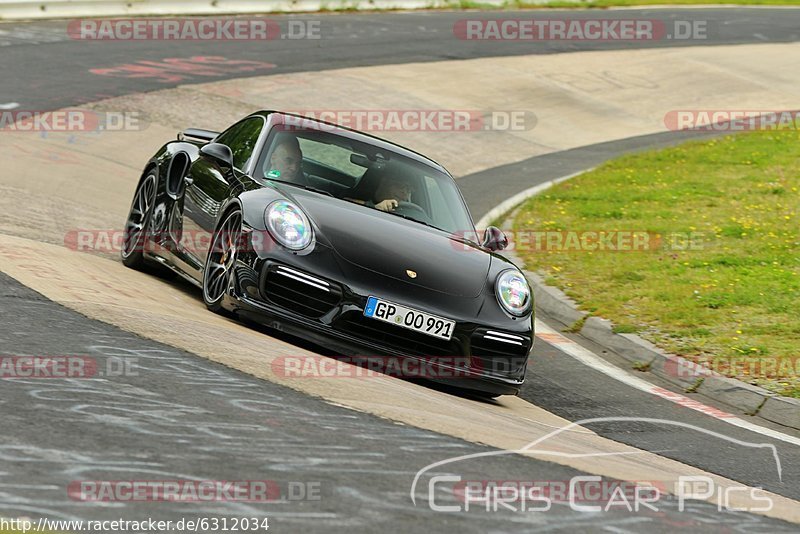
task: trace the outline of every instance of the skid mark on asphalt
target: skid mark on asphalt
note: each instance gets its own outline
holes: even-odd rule
[[[49,298],[88,316],[166,344],[174,346],[265,380],[283,385],[358,410],[429,430],[506,450],[514,450],[570,422],[516,397],[503,397],[494,403],[479,403],[390,377],[318,379],[288,378],[271,372],[272,362],[284,355],[311,356],[315,354],[208,312],[193,291],[125,268],[119,263],[55,246],[0,234],[0,263],[6,273]],[[629,480],[663,480],[672,488],[680,476],[709,476],[719,488],[740,487],[738,483],[664,457],[602,438],[582,428],[575,428],[552,438],[551,448],[565,454],[559,456],[545,455],[537,457],[559,465],[610,478]],[[776,505],[767,515],[800,522],[800,506],[793,500],[769,493]],[[218,425],[207,429],[206,436],[219,430]],[[136,420],[141,426],[149,422]],[[103,416],[115,416],[102,411]]]
[[[15,429],[13,442],[0,441],[0,511],[5,515],[45,516],[51,519],[154,519],[175,521],[185,517],[269,517],[273,526],[299,530],[378,531],[486,532],[537,528],[573,531],[594,527],[669,532],[677,525],[697,529],[712,523],[722,528],[744,527],[787,533],[795,527],[758,515],[720,511],[710,503],[690,500],[682,512],[676,499],[665,495],[658,503],[658,511],[643,510],[632,514],[622,507],[599,513],[578,513],[560,502],[544,514],[502,509],[490,513],[475,506],[468,512],[443,516],[424,505],[414,507],[407,492],[416,470],[430,460],[481,452],[487,448],[334,406],[281,387],[91,321],[53,303],[29,298],[31,291],[11,288],[6,295],[19,300],[12,315],[4,306],[0,315],[12,334],[4,330],[4,349],[38,352],[78,353],[97,359],[99,369],[127,369],[126,373],[90,379],[9,379],[1,381],[4,400],[13,401],[17,409],[0,411],[0,425]],[[319,483],[320,500],[291,499],[285,492],[281,501],[270,503],[214,502],[192,503],[127,501],[81,502],[68,497],[68,487],[79,480],[273,480],[284,490],[290,482]],[[454,474],[473,480],[567,480],[579,472],[556,465],[512,455],[449,471],[438,470],[431,475]],[[437,505],[456,505],[459,496],[443,491],[436,494]],[[8,290],[10,279],[0,274],[0,288]]]
[[[327,481],[326,492],[333,491],[328,473],[381,474],[380,465],[395,467],[388,475],[413,477],[410,460],[423,451],[452,455],[468,446],[445,437],[387,423],[378,428],[370,417],[317,403],[321,410],[298,405],[283,392],[269,392],[256,379],[168,350],[131,347],[148,345],[131,336],[107,337],[99,334],[79,335],[105,344],[82,344],[80,351],[98,360],[119,359],[131,362],[129,375],[103,379],[25,380],[3,381],[4,396],[26,401],[13,418],[29,426],[38,411],[49,432],[56,434],[53,446],[0,444],[0,457],[7,469],[0,480],[29,480],[43,476],[48,483],[0,486],[0,501],[4,512],[35,513],[64,518],[123,514],[137,503],[114,502],[89,505],[67,499],[67,485],[76,480],[234,480],[270,478],[284,486],[285,481]],[[284,523],[311,523],[323,516],[334,525],[364,526],[354,500],[353,507],[335,512],[326,511],[324,501],[293,503],[286,498],[280,502],[256,505],[236,502],[204,503],[203,514],[248,517],[277,516]],[[182,503],[148,504],[164,518],[178,517],[196,508]],[[332,444],[312,439],[315,434],[346,436],[349,443]],[[39,311],[21,306],[18,313],[29,315]],[[36,436],[36,432],[19,431],[17,438]],[[38,432],[42,443],[53,438]],[[60,435],[66,428],[74,434]],[[91,436],[98,442],[84,442]],[[63,325],[68,319],[57,317]]]

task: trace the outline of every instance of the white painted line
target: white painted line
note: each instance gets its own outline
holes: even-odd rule
[[[18,108],[20,104],[15,102],[9,102],[11,103],[0,104],[0,110],[10,110]]]
[[[579,344],[564,336],[538,319],[535,319],[536,337],[548,343],[587,366],[605,374],[622,383],[682,406],[699,412],[738,427],[791,444],[800,446],[800,439],[750,422],[737,416],[699,402],[695,400],[654,385],[611,364]],[[526,200],[557,184],[592,170],[587,169],[582,171],[545,182],[521,192],[508,199],[491,210],[476,223],[476,229],[483,230],[495,219],[507,213]]]
[[[547,181],[532,187],[514,195],[495,207],[483,216],[475,225],[478,231],[484,230],[492,221],[505,214],[526,200],[544,191],[557,184],[594,169],[590,168],[572,174]]]
[[[694,410],[727,423],[761,435],[769,437],[795,445],[800,446],[800,438],[794,437],[772,429],[760,426],[745,420],[735,415],[701,403],[693,399],[656,386],[613,365],[584,347],[564,336],[538,319],[535,319],[535,330],[539,338],[587,366],[631,387],[659,397],[689,409]]]

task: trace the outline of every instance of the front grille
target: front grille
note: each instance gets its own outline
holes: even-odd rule
[[[392,324],[369,318],[358,312],[350,312],[343,315],[337,323],[337,327],[366,340],[379,344],[411,356],[445,356],[456,357],[462,355],[462,350],[458,342],[453,339],[448,341],[409,330]]]
[[[478,329],[471,338],[471,350],[473,366],[492,374],[504,375],[520,373],[524,367],[531,345],[530,338],[516,334],[512,334],[496,330]]]
[[[310,318],[320,318],[338,306],[341,300],[342,294],[339,287],[320,278],[297,269],[280,265],[271,265],[265,277],[263,292],[266,299],[279,306]]]

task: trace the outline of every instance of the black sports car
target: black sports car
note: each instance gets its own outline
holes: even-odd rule
[[[495,252],[508,244],[504,235],[494,227],[487,229],[481,243],[476,242],[474,223],[453,178],[440,165],[419,154],[383,140],[345,128],[291,114],[267,111],[252,114],[220,133],[190,128],[162,147],[147,164],[138,184],[126,225],[121,261],[131,268],[160,263],[200,287],[206,306],[214,312],[232,313],[359,358],[395,358],[423,364],[428,371],[422,377],[441,381],[488,396],[516,394],[523,382],[528,354],[533,342],[532,294],[523,275],[513,264]]]

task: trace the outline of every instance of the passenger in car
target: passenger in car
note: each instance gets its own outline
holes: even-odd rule
[[[299,183],[307,186],[307,180],[302,170],[302,152],[296,136],[283,134],[279,136],[268,161],[268,167],[265,171],[265,177]]]

